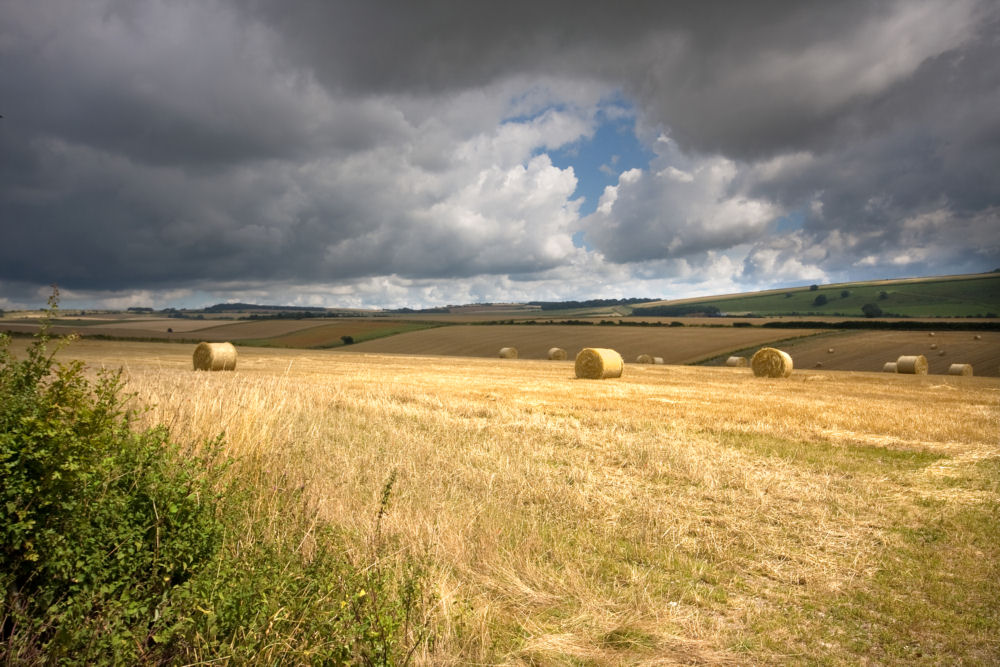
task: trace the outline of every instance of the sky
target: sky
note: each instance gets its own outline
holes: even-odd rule
[[[696,2],[549,0],[486,2],[423,0],[3,0],[0,14],[0,309],[41,307],[56,283],[68,308],[196,307],[223,302],[362,308],[430,307],[451,304],[642,297],[675,298],[828,282],[990,271],[1000,266],[1000,3],[990,0]]]

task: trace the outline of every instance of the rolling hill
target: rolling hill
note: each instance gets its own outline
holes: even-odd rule
[[[732,314],[753,314],[761,316],[777,316],[798,315],[863,317],[862,306],[874,304],[887,316],[922,318],[947,317],[996,317],[1000,312],[1000,273],[942,277],[847,283],[801,287],[713,297],[652,302],[636,306],[632,315],[666,316],[681,315],[685,312],[716,311]]]

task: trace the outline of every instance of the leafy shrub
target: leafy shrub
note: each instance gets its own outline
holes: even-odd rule
[[[136,430],[118,372],[99,374],[95,382],[87,379],[81,362],[55,363],[46,322],[20,361],[9,352],[10,337],[0,336],[0,651],[0,663],[129,664],[220,662],[401,664],[408,662],[417,647],[429,640],[428,599],[424,592],[427,563],[405,555],[381,530],[394,476],[384,486],[369,552],[360,563],[345,560],[344,538],[316,518],[316,509],[305,502],[302,488],[275,488],[268,510],[262,513],[260,488],[239,472],[272,469],[267,461],[220,462],[220,440],[206,444],[198,457],[172,443],[165,427]],[[50,316],[56,312],[57,292],[50,300]],[[274,534],[275,514],[283,531]],[[315,546],[304,552],[307,539]]]
[[[9,337],[0,337],[0,570],[4,643],[0,648],[6,661],[92,660],[135,661],[149,646],[151,623],[158,607],[173,588],[186,582],[212,559],[221,544],[222,527],[215,515],[213,487],[219,470],[200,457],[180,456],[162,427],[140,432],[132,430],[133,413],[124,408],[120,373],[104,372],[92,385],[84,375],[82,362],[56,363],[48,351],[47,323],[19,361],[9,352]],[[56,295],[49,301],[54,313]]]
[[[828,300],[826,296],[822,294],[816,296],[813,302],[813,306],[822,306],[827,304]]]
[[[865,303],[861,309],[865,317],[872,318],[881,316],[883,312],[881,308],[875,304],[871,303]]]
[[[851,296],[851,292],[850,291],[845,289],[841,291],[840,296],[842,299],[847,298]]]

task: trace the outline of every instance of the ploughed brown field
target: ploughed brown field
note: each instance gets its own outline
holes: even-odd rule
[[[828,370],[880,371],[885,362],[894,361],[901,355],[924,355],[928,361],[930,374],[947,374],[950,364],[961,363],[972,364],[975,375],[995,377],[1000,376],[1000,332],[938,332],[932,337],[925,332],[889,331],[863,331],[859,332],[838,332],[790,342],[781,347],[793,357],[796,368],[806,369],[821,368]]]
[[[381,353],[481,357],[497,357],[501,347],[516,347],[520,359],[546,359],[548,350],[553,347],[560,347],[566,350],[571,361],[583,347],[602,347],[616,349],[627,363],[632,363],[640,353],[662,358],[669,364],[686,364],[726,353],[730,350],[813,334],[815,330],[785,330],[721,327],[646,327],[578,325],[462,325],[423,330],[370,341],[352,347],[353,351]]]
[[[178,339],[197,339],[211,342],[248,340],[265,341],[273,345],[293,347],[313,347],[339,343],[342,335],[355,337],[387,329],[394,330],[405,327],[405,323],[387,318],[370,319],[362,318],[347,318],[269,319],[236,321],[215,319],[196,320],[160,318],[156,319],[101,323],[97,319],[84,324],[55,324],[50,331],[55,335],[78,333],[84,336],[100,335],[125,338]],[[35,332],[39,325],[11,322],[0,322],[0,331]]]

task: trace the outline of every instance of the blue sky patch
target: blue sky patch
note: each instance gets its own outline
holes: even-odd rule
[[[616,184],[621,173],[633,168],[646,169],[654,156],[652,152],[640,144],[635,133],[635,116],[631,105],[617,100],[616,105],[598,112],[598,126],[592,138],[583,139],[548,153],[553,164],[562,169],[572,166],[578,182],[573,198],[585,198],[579,212],[582,216],[593,213],[606,186]]]

